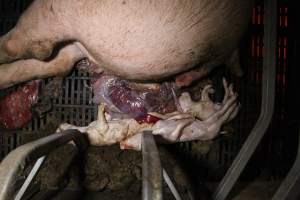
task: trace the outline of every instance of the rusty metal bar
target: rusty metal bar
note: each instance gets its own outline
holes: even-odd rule
[[[143,178],[142,185],[143,186],[142,193],[142,199],[145,200],[162,200],[163,198],[162,185],[162,169],[158,151],[154,138],[151,131],[145,131],[142,135],[142,153],[143,159],[142,168],[142,180]]]
[[[299,194],[300,194],[299,190],[300,184],[300,128],[299,131],[299,136],[298,141],[299,139],[298,146],[298,151],[296,159],[293,166],[286,177],[281,184],[279,188],[276,192],[272,199],[273,200],[295,200],[299,199]]]
[[[55,149],[73,140],[75,143],[79,151],[84,151],[88,145],[88,141],[85,134],[83,134],[76,130],[68,130],[58,134],[54,134],[21,146],[16,149],[7,155],[0,165],[0,200],[10,200],[15,199],[15,195],[18,189],[16,185],[18,180],[22,179],[22,174],[26,168],[28,164],[46,155]]]
[[[263,69],[262,92],[262,97],[261,112],[259,118],[250,134],[227,172],[218,187],[213,196],[213,199],[218,200],[225,200],[231,190],[257,147],[265,133],[269,125],[272,118],[274,109],[275,93],[276,60],[277,30],[277,0],[265,0],[264,3],[265,10],[264,21],[264,50]]]

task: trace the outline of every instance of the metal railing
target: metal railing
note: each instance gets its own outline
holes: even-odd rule
[[[154,137],[151,131],[145,131],[142,136],[142,155],[143,159],[142,168],[142,187],[143,185],[142,194],[142,200],[163,200],[163,178],[170,190],[176,200],[183,200],[170,178],[166,171],[162,168],[158,151]]]
[[[162,184],[162,169],[158,151],[157,147],[155,143],[154,137],[151,132],[150,130],[149,132],[145,132],[142,136],[142,155],[143,159],[142,166],[142,179],[143,179],[142,183],[143,187],[142,192],[142,199],[145,200],[159,200],[163,199]]]
[[[275,92],[276,61],[277,31],[277,1],[271,0],[265,0],[264,6],[265,10],[264,21],[264,50],[263,69],[262,92],[261,112],[259,118],[247,139],[243,145],[241,149],[219,185],[214,195],[213,199],[218,200],[225,200],[231,190],[239,177],[241,173],[247,164],[252,155],[265,134],[270,123],[274,112]]]
[[[2,162],[0,166],[0,200],[20,200],[23,196],[28,188],[29,188],[30,184],[37,174],[45,159],[48,154],[55,149],[71,141],[75,143],[78,151],[81,152],[85,150],[88,145],[88,141],[85,134],[83,134],[76,130],[68,130],[58,134],[54,134],[26,144],[19,147],[11,152],[7,156]],[[24,182],[20,189],[18,187],[16,183],[22,179],[24,172],[29,163],[36,161],[31,171]]]

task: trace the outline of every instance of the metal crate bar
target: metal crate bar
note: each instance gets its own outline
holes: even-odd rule
[[[162,168],[159,155],[154,136],[151,131],[144,131],[142,138],[142,148],[143,166],[142,164],[143,169],[142,174],[143,172],[143,181],[142,200],[163,200],[162,178],[164,180],[176,200],[182,200],[182,198],[172,181],[165,169]]]
[[[143,158],[142,167],[142,188],[143,186],[142,193],[142,199],[145,200],[162,200],[163,198],[162,185],[162,169],[158,151],[154,138],[151,131],[145,131],[142,135],[142,154]]]
[[[30,185],[38,173],[42,165],[46,159],[46,156],[41,156],[36,162],[28,176],[24,182],[24,183],[17,194],[15,198],[15,200],[22,200],[22,198],[30,186]]]
[[[265,133],[269,125],[273,115],[274,110],[275,94],[276,57],[277,33],[277,1],[269,0],[265,0],[264,2],[265,7],[264,32],[264,49],[263,70],[262,91],[262,95],[261,112],[259,118],[249,136],[242,147],[229,169],[220,183],[213,196],[213,199],[218,200],[225,200],[231,190],[257,147]]]
[[[7,156],[2,162],[0,166],[0,200],[10,200],[15,199],[15,194],[18,189],[15,183],[23,176],[21,176],[25,169],[28,164],[35,160],[39,159],[36,163],[30,176],[29,179],[33,180],[34,176],[35,176],[44,160],[44,156],[46,155],[55,149],[71,141],[74,141],[77,147],[80,152],[84,151],[88,145],[88,141],[85,134],[83,134],[76,130],[68,130],[58,134],[54,134],[26,144],[19,147],[7,155]],[[21,198],[21,193],[24,194],[30,183],[27,183],[30,181],[25,181],[25,186],[21,187],[22,190],[19,197],[17,198]]]

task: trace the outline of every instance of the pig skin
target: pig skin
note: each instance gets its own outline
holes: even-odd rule
[[[5,88],[17,83],[37,78],[43,78],[53,76],[64,75],[69,72],[73,65],[81,59],[88,58],[97,66],[96,72],[104,71],[123,78],[138,81],[145,81],[154,82],[186,72],[198,66],[208,71],[217,66],[234,61],[237,56],[233,56],[238,48],[240,40],[247,27],[251,12],[252,0],[162,0],[158,1],[140,0],[47,0],[35,0],[22,16],[16,26],[6,34],[0,38],[0,74],[6,75],[0,82],[0,88]]]

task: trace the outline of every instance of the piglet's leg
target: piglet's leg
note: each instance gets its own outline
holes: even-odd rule
[[[163,120],[159,121],[154,125],[153,129],[153,133],[157,135],[161,135],[166,141],[171,142],[177,142],[197,140],[210,140],[216,137],[220,131],[222,125],[224,124],[234,117],[238,113],[239,106],[236,100],[236,95],[231,95],[228,99],[220,108],[220,109],[206,119],[202,120],[195,118],[176,120]],[[180,130],[182,134],[177,134],[177,127],[184,127]],[[179,137],[175,140],[173,139],[176,134]]]
[[[195,123],[198,125],[194,127],[203,127],[203,131],[204,130],[203,134],[196,135],[195,134],[196,138],[200,138],[203,140],[209,140],[215,138],[220,131],[222,125],[228,122],[234,118],[237,114],[240,108],[240,106],[236,99],[237,99],[237,95],[235,94],[228,98],[228,101],[225,102],[218,111],[203,121],[197,120]],[[182,138],[182,140],[186,140],[186,138]],[[192,135],[191,139],[195,138]]]
[[[100,104],[98,107],[98,117],[96,121],[94,121],[85,127],[78,127],[68,124],[61,124],[59,127],[57,132],[61,132],[63,130],[72,129],[76,129],[83,133],[87,134],[87,136],[91,145],[98,146],[112,145],[113,144],[118,143],[126,139],[126,138],[136,134],[148,127],[148,125],[142,125],[138,123],[133,119],[108,120],[111,117],[105,115],[104,110],[104,105]]]
[[[210,93],[211,95],[214,91],[211,84],[206,86],[205,86],[201,93],[201,100],[196,102],[193,101],[188,93],[183,93],[179,98],[179,102],[183,112],[192,114],[201,120],[205,120],[212,115],[218,111],[221,107],[225,105],[229,98],[236,96],[235,92],[233,90],[233,85],[227,83],[226,79],[223,79],[223,84],[225,92],[223,100],[221,103],[217,103],[213,102],[210,98]]]
[[[225,90],[224,98],[221,104],[216,105],[210,100],[209,95],[211,86],[207,86],[202,93],[202,100],[199,102],[192,102],[188,97],[188,101],[185,102],[186,110],[192,110],[188,107],[192,104],[192,108],[193,113],[184,113],[176,112],[169,114],[165,115],[157,114],[162,120],[159,120],[151,129],[154,135],[156,135],[162,140],[169,143],[189,141],[196,140],[210,140],[216,137],[219,133],[222,125],[231,120],[236,116],[239,110],[239,104],[237,101],[237,94],[233,92],[232,86],[228,86],[227,82],[224,80],[223,82]],[[121,143],[121,148],[128,148],[137,150],[141,150],[141,133],[128,138]],[[203,119],[197,118],[198,114],[193,112],[199,112],[203,111],[207,112]],[[151,114],[156,116],[156,112]]]
[[[85,57],[85,56],[75,43],[72,43],[62,48],[58,54],[55,58],[48,62],[38,60],[34,59],[20,60],[12,63],[6,64],[0,64],[0,74],[2,75],[0,81],[0,89],[8,87],[21,82],[33,79],[43,78],[53,76],[63,75],[69,72],[76,62],[81,59]]]
[[[92,144],[97,146],[101,146],[100,143],[102,144],[105,139],[104,140],[104,135],[107,134],[109,128],[108,125],[107,121],[104,114],[104,105],[100,104],[98,107],[98,113],[97,120],[94,121],[87,126],[82,127],[76,126],[66,123],[61,124],[58,128],[56,132],[59,133],[65,130],[74,129],[78,130],[79,131],[88,135],[89,140],[91,143]]]
[[[202,93],[202,99],[205,103],[202,107],[202,111],[206,112],[202,117],[197,119],[188,127],[184,131],[180,140],[183,141],[200,139],[201,140],[209,140],[215,138],[218,134],[220,130],[222,125],[232,120],[237,114],[240,108],[240,104],[237,100],[237,94],[233,90],[232,85],[228,85],[224,78],[223,83],[225,90],[225,94],[222,103],[218,104],[214,104],[209,97],[207,90]],[[196,116],[201,116],[201,113],[197,114],[196,112]],[[197,111],[201,112],[201,109]],[[202,102],[197,102],[200,104]]]

